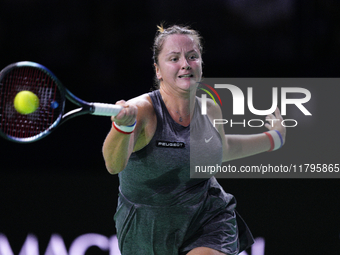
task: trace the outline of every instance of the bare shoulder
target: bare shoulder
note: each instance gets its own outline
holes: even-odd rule
[[[213,121],[213,119],[221,119],[222,117],[222,112],[220,106],[213,101],[213,100],[208,98],[206,102],[207,102],[207,114],[210,120]],[[202,98],[198,98],[199,101],[202,105],[201,99]]]
[[[148,105],[152,104],[150,96],[146,93],[131,99],[127,101],[130,104],[136,105],[138,107],[148,107]]]
[[[138,120],[143,122],[148,120],[151,117],[155,115],[155,114],[152,102],[150,97],[147,93],[131,99],[126,103],[134,105],[138,108]]]

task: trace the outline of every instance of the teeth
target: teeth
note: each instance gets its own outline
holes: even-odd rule
[[[188,75],[183,75],[179,76],[180,78],[185,77],[191,77],[193,75],[190,74],[186,74]]]

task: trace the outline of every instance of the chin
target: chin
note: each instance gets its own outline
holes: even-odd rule
[[[193,90],[196,89],[196,85],[190,84],[184,84],[186,85],[181,84],[179,87],[183,90],[185,91],[189,91],[188,92]]]
[[[197,86],[197,81],[192,79],[191,80],[185,81],[183,81],[179,83],[179,87],[183,88],[184,89],[189,90],[196,89],[198,85]]]

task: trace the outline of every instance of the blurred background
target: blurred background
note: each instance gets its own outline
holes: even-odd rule
[[[153,84],[154,73],[151,48],[157,25],[161,23],[189,25],[200,32],[204,39],[204,77],[339,77],[340,39],[340,3],[335,0],[201,0],[175,1],[44,0],[0,0],[0,69],[11,63],[26,60],[37,62],[49,68],[69,90],[84,100],[113,103],[121,99],[128,99],[149,91]],[[115,211],[118,191],[118,178],[107,173],[101,154],[102,143],[111,126],[110,118],[93,116],[81,116],[65,124],[43,140],[30,144],[16,144],[0,139],[0,233],[6,236],[14,254],[19,254],[28,234],[34,234],[39,241],[40,254],[45,254],[51,235],[57,233],[62,237],[67,249],[76,238],[87,233],[96,233],[108,237],[115,234],[113,215]],[[256,237],[265,238],[265,255],[298,254],[340,254],[339,179],[220,179],[221,183],[226,191],[235,195],[238,201],[238,209]],[[304,123],[296,129],[289,129],[285,147],[280,151],[246,159],[241,163],[250,165],[265,162],[272,162],[278,164],[339,163],[338,151],[339,109],[338,97],[340,90],[336,85],[323,87],[321,83],[312,93],[317,103],[313,110],[313,121]],[[94,246],[87,250],[86,254],[113,254]]]

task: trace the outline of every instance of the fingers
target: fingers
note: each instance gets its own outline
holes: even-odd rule
[[[268,123],[265,124],[265,127],[270,130],[277,129],[280,124],[281,126],[282,117],[278,108],[276,108],[275,112],[275,116],[274,114],[271,114],[267,115],[265,119]]]
[[[283,120],[283,119],[280,112],[279,108],[277,107],[275,111],[275,116],[281,120]]]
[[[266,121],[269,122],[265,124],[265,127],[269,130],[276,130],[280,132],[282,137],[283,137],[283,141],[285,141],[286,131],[286,129],[282,124],[283,119],[280,112],[279,108],[277,107],[274,113],[276,114],[270,114],[267,116],[266,117]]]
[[[123,107],[123,108],[119,113],[117,116],[112,116],[111,119],[113,121],[117,124],[119,125],[126,126],[132,125],[135,123],[137,115],[138,110],[136,106],[130,104],[123,100],[121,100],[116,102],[116,105],[119,105]]]
[[[274,123],[277,124],[276,122],[277,122],[281,123],[283,119],[280,113],[280,111],[278,107],[277,107],[274,113],[276,114],[274,115],[275,114],[270,114],[266,116],[265,120],[269,122],[269,123],[266,124],[267,127],[267,125],[271,126],[274,126]]]
[[[270,114],[265,118],[268,119],[277,119],[282,120],[282,118],[279,108],[277,107],[274,112],[275,114],[276,115],[272,114]]]

